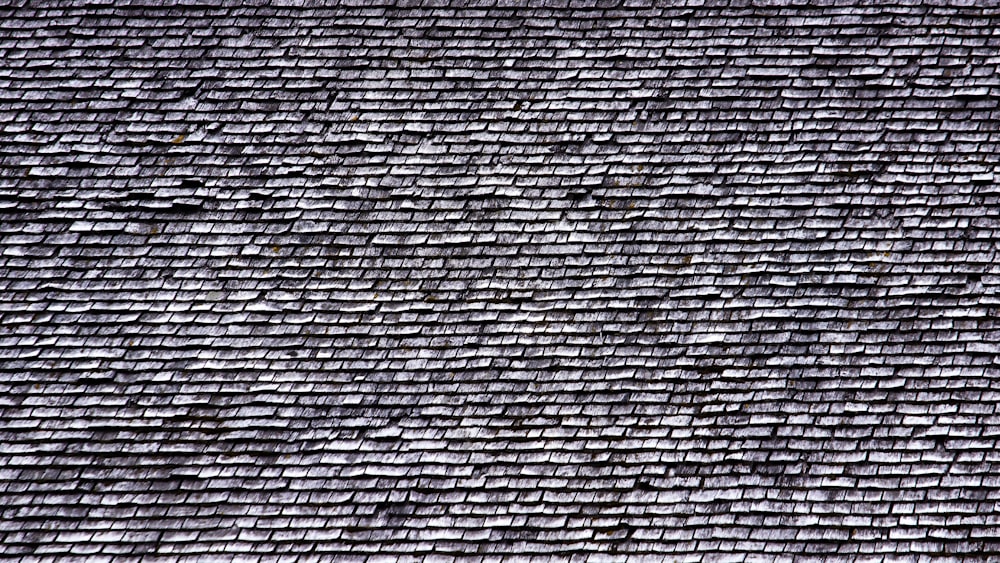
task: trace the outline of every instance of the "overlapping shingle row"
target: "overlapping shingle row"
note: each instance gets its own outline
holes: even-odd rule
[[[774,2],[710,2],[651,9],[623,3],[425,5],[197,2],[168,8],[156,4],[24,2],[0,12],[0,514],[0,554],[25,560],[232,557],[240,560],[513,556],[607,560],[629,554],[683,560],[979,556],[997,548],[998,416],[996,217],[999,209],[998,9],[973,2],[850,3],[838,0],[793,7]]]

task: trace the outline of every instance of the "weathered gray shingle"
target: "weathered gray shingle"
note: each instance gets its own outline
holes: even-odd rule
[[[107,559],[272,561],[296,554],[303,560],[616,559],[626,554],[683,561],[974,557],[997,550],[995,500],[1000,491],[997,290],[1000,130],[999,11],[987,2],[812,2],[807,7],[732,0],[649,8],[614,3],[341,3],[208,1],[167,7],[155,2],[88,3],[22,2],[0,10],[0,450],[0,555],[27,561]]]

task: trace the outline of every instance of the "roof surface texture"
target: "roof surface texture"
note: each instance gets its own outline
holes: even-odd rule
[[[0,554],[28,561],[96,559],[195,560],[206,554],[239,560],[487,557],[505,555],[601,561],[630,554],[668,560],[973,556],[1000,549],[1000,357],[998,239],[1000,140],[1000,11],[982,2],[854,2],[699,1],[654,10],[617,1],[396,5],[360,0],[356,4],[205,2],[163,9],[158,2],[17,2],[0,13]]]

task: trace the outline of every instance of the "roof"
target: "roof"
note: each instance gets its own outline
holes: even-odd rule
[[[690,0],[651,10],[630,2],[229,2],[62,2],[41,0],[0,9],[0,494],[0,554],[25,561],[238,559],[428,559],[510,557],[601,561],[631,555],[682,560],[956,558],[998,550],[996,500],[1000,496],[997,231],[1000,124],[1000,11],[989,2]]]

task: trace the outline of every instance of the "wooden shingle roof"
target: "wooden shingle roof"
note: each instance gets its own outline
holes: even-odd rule
[[[1000,348],[998,244],[1000,137],[1000,11],[992,2],[687,0],[656,9],[629,1],[310,2],[15,1],[0,10],[0,556],[28,561],[377,560],[524,558],[604,562],[627,556],[683,561],[973,557],[999,549],[996,502],[1000,495]]]

